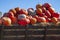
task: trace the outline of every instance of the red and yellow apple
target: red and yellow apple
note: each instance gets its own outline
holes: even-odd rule
[[[42,5],[41,4],[37,4],[36,7],[36,9],[41,8],[42,8]]]
[[[35,24],[37,21],[37,19],[35,18],[31,18],[30,21],[31,24]]]
[[[16,15],[16,10],[14,9],[10,9],[9,12],[13,12],[14,15]]]
[[[16,12],[20,12],[18,11],[22,10],[18,7],[15,8]]]
[[[57,23],[58,21],[59,20],[55,17],[53,17],[52,20],[53,23]]]
[[[2,17],[3,23],[3,25],[7,26],[11,26],[11,19],[8,17]]]

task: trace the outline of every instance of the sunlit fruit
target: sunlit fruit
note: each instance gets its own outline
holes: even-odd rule
[[[22,14],[18,15],[18,20],[23,19],[21,18],[26,18],[26,15],[25,14]]]
[[[26,9],[22,9],[17,13],[22,14],[28,15],[28,11]]]
[[[30,20],[26,18],[24,18],[18,21],[18,23],[19,25],[24,26],[28,25],[30,22]]]
[[[51,14],[47,9],[45,12],[45,15],[49,18],[51,18]]]
[[[30,21],[31,24],[35,24],[37,21],[37,19],[35,18],[31,18]]]
[[[14,15],[16,15],[16,10],[14,9],[10,9],[9,12],[13,12]]]
[[[39,17],[37,21],[40,22],[46,22],[46,19],[43,17]]]
[[[30,15],[26,16],[26,18],[31,19],[32,17],[33,16]]]
[[[44,3],[43,6],[44,7],[48,8],[51,7],[51,4],[47,3]]]
[[[15,8],[16,12],[20,12],[18,11],[22,10],[18,7]]]
[[[4,17],[2,18],[3,20],[3,25],[7,26],[11,26],[11,19],[8,17]]]
[[[37,4],[36,7],[36,9],[41,8],[42,8],[42,5],[41,4]]]
[[[53,17],[52,20],[53,23],[57,23],[58,21],[59,20],[55,17]]]
[[[42,8],[41,10],[40,8],[36,10],[36,14],[38,15],[42,14]]]
[[[51,16],[54,12],[55,14],[55,9],[53,7],[49,7],[48,10],[51,14]]]

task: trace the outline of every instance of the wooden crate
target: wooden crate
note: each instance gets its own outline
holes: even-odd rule
[[[44,26],[46,27],[40,26],[35,26],[29,25],[24,27],[20,26],[13,26],[5,27],[7,26],[2,26],[1,39],[2,40],[60,40],[60,26]]]

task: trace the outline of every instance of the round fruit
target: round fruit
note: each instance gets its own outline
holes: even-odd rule
[[[24,26],[25,26],[30,23],[30,20],[26,18],[24,18],[18,21],[18,23],[19,25]]]
[[[42,12],[45,13],[46,9],[45,7],[42,7]]]
[[[42,17],[46,14],[42,13],[42,10],[40,13],[37,9],[36,12],[36,14],[40,16],[41,17]]]
[[[7,26],[11,26],[11,19],[8,17],[4,17],[2,18],[3,22],[3,25]]]
[[[41,8],[42,8],[42,5],[41,4],[37,4],[36,7],[36,9]]]
[[[16,14],[16,10],[14,9],[10,9],[9,12],[13,12],[14,16]]]
[[[22,10],[18,7],[15,8],[16,12],[20,12],[18,11]]]
[[[57,23],[58,21],[59,20],[55,17],[53,17],[52,20],[53,23]]]
[[[43,6],[44,7],[48,8],[51,7],[51,4],[47,3],[44,3]]]
[[[51,14],[47,9],[45,12],[45,15],[49,18],[51,18]]]
[[[39,17],[37,21],[40,22],[46,22],[46,19],[43,17]]]
[[[31,18],[30,21],[31,24],[35,24],[37,22],[36,18]]]
[[[22,14],[18,15],[18,20],[23,19],[21,18],[26,18],[26,15],[25,14]]]
[[[44,18],[47,20],[45,21],[51,23],[52,22],[51,18]]]
[[[53,17],[59,18],[59,14],[57,13],[53,13],[52,16]]]
[[[54,12],[55,14],[55,9],[51,7],[49,7],[48,10],[51,14],[51,16]]]
[[[31,19],[32,17],[33,16],[30,15],[26,16],[26,18]]]
[[[34,18],[38,19],[38,15],[36,15],[32,17],[34,17]]]
[[[10,17],[10,18],[12,22],[12,24],[18,23],[17,22],[17,18],[15,17]]]
[[[28,11],[24,9],[22,9],[17,13],[22,14],[28,15]]]
[[[14,16],[13,12],[8,12],[7,15],[8,13],[8,17],[14,17]]]
[[[38,15],[42,14],[42,9],[40,8],[39,7],[36,11],[36,12]]]

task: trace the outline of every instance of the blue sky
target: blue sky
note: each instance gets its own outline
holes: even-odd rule
[[[40,3],[41,4],[48,3],[52,4],[52,7],[55,8],[56,11],[59,12],[60,12],[60,0],[0,0],[0,11],[3,13],[8,12],[8,10],[13,8],[18,7],[27,9],[30,8],[34,8],[35,10],[36,4]]]

